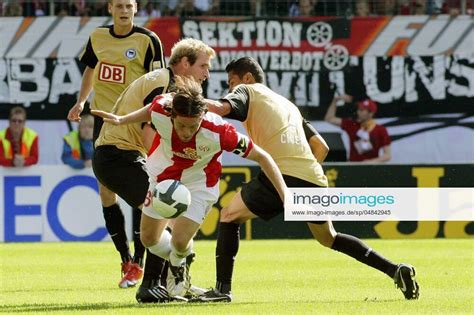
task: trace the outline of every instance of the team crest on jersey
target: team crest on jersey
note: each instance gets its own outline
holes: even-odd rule
[[[136,50],[132,48],[130,48],[126,50],[125,55],[129,60],[130,58],[130,60],[135,58],[137,53],[136,54]]]
[[[197,161],[197,160],[201,159],[201,156],[199,156],[194,148],[190,148],[188,147],[183,149],[183,152],[179,152],[173,151],[173,152],[175,155],[183,158]]]

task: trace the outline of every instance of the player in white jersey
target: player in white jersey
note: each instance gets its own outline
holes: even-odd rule
[[[176,81],[177,93],[168,100],[162,96],[157,96],[152,103],[141,109],[124,116],[119,116],[101,111],[92,111],[93,114],[103,117],[104,121],[117,125],[151,120],[157,131],[147,162],[147,167],[150,183],[147,200],[145,200],[141,224],[142,242],[152,253],[169,260],[171,271],[174,277],[174,285],[170,288],[170,296],[181,296],[188,290],[189,280],[184,258],[192,252],[193,238],[213,204],[219,199],[219,181],[221,173],[221,155],[224,150],[258,162],[265,173],[276,188],[282,201],[286,187],[281,174],[271,156],[256,145],[246,136],[237,132],[234,127],[215,114],[207,112],[207,105],[202,95],[202,89],[198,83],[190,79],[183,79],[178,77]],[[165,230],[168,220],[158,215],[151,206],[151,194],[156,183],[168,179],[180,180],[191,192],[192,200],[187,212],[175,219],[172,234]]]

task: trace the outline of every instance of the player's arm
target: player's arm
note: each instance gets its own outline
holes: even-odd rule
[[[285,192],[287,188],[279,169],[272,157],[265,151],[259,147],[247,136],[237,132],[231,124],[226,124],[223,133],[221,136],[221,148],[224,150],[240,156],[254,161],[258,163],[263,171],[267,176],[278,192],[281,199],[284,201]]]
[[[228,115],[231,111],[231,107],[229,102],[224,100],[216,100],[206,99],[207,104],[208,108],[209,111],[219,115],[224,116]]]
[[[261,168],[269,179],[278,192],[281,199],[284,201],[284,198],[287,187],[284,181],[281,173],[278,167],[272,157],[265,151],[256,145],[254,144],[246,158],[252,160],[259,164]]]
[[[98,116],[103,118],[104,122],[113,124],[114,125],[120,125],[150,121],[151,119],[151,113],[150,109],[152,105],[152,103],[140,109],[125,115],[117,115],[103,111],[99,110],[91,110],[91,114]]]
[[[322,164],[326,158],[329,152],[329,147],[322,136],[319,134],[314,136],[309,139],[309,143],[313,154],[316,158],[319,163]]]
[[[93,85],[93,81],[94,69],[86,65],[83,75],[80,89],[78,98],[74,106],[70,110],[67,118],[72,121],[80,121],[80,115],[84,108],[85,103],[87,100],[92,90]]]
[[[303,118],[303,129],[305,133],[306,138],[311,148],[313,154],[316,158],[321,165],[327,156],[329,151],[329,147],[325,141],[316,129],[312,126],[310,122]]]
[[[80,57],[80,61],[86,65],[83,75],[80,89],[78,98],[75,105],[71,108],[68,114],[68,119],[72,121],[80,121],[80,115],[84,108],[84,105],[90,94],[93,88],[93,81],[94,69],[98,63],[98,59],[94,51],[92,45],[92,41],[90,37],[88,42],[81,56]]]
[[[218,101],[214,101],[208,100],[208,110],[222,116],[240,121],[246,121],[249,108],[249,101],[250,99],[248,87],[244,85],[239,85],[234,91],[226,95],[225,97]]]

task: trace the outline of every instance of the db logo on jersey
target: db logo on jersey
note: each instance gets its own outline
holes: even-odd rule
[[[125,66],[108,64],[104,63],[101,63],[99,71],[99,80],[102,81],[121,84],[125,83]]]

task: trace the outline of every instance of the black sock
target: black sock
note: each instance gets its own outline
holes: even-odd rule
[[[388,260],[377,253],[370,248],[359,239],[353,236],[341,233],[338,233],[335,238],[332,248],[333,249],[348,255],[365,264],[381,271],[393,278],[397,269],[397,265]]]
[[[216,290],[223,293],[229,293],[231,290],[232,277],[235,257],[238,251],[240,237],[239,233],[240,225],[233,223],[226,223],[220,222],[217,239],[216,254],[216,275],[217,279],[216,284]]]
[[[159,284],[161,276],[163,272],[165,265],[165,260],[160,257],[153,254],[148,250],[146,250],[147,254],[146,253],[146,258],[144,271],[143,284],[148,287],[152,287],[155,285]],[[166,274],[164,277],[165,284],[166,286]]]
[[[140,224],[142,211],[138,208],[134,208],[132,213],[133,225],[133,234],[134,248],[135,254],[134,252],[133,263],[137,263],[141,266],[143,266],[143,255],[144,257],[145,248],[142,243],[140,239]]]
[[[131,258],[128,241],[125,229],[125,219],[119,204],[114,204],[108,207],[103,207],[103,211],[106,227],[117,250],[120,253],[122,261],[123,262],[129,261]]]

